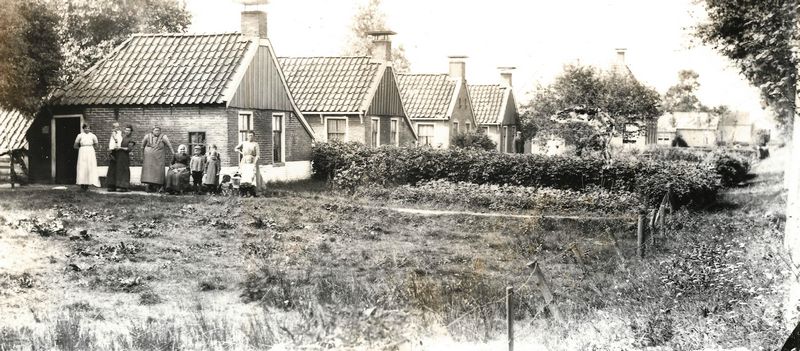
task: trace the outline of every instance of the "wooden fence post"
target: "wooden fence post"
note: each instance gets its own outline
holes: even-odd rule
[[[640,258],[644,258],[645,252],[645,245],[646,247],[645,240],[646,240],[645,233],[645,217],[642,213],[638,215],[637,230],[637,253]]]
[[[514,342],[513,319],[513,287],[509,285],[506,289],[506,310],[507,328],[507,332],[508,350],[513,351],[514,347]]]

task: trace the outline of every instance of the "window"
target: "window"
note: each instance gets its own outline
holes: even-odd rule
[[[347,118],[326,118],[327,126],[327,140],[330,141],[338,140],[339,141],[346,141],[346,136]]]
[[[283,146],[284,142],[283,138],[284,120],[283,122],[284,116],[283,114],[273,114],[272,119],[273,146],[273,163],[278,163],[283,162]]]
[[[466,132],[471,132],[472,127],[471,122],[466,122]]]
[[[458,134],[459,130],[459,122],[455,121],[457,122],[453,122],[453,135]]]
[[[487,126],[483,127],[480,129],[484,132],[483,133],[488,135],[489,133],[489,127]]]
[[[201,154],[205,154],[206,150],[206,132],[189,132],[188,135],[189,144],[188,145],[190,154],[193,154],[195,146],[201,146]]]
[[[380,131],[379,133],[380,127],[380,122],[379,118],[372,118],[371,120],[371,124],[372,146],[377,148],[380,144]]]
[[[252,112],[240,112],[238,117],[239,135],[239,143],[245,141],[248,133],[253,130],[253,116]]]
[[[390,121],[390,141],[391,145],[399,146],[399,134],[398,123],[399,123],[398,119],[394,118],[393,117]]]
[[[434,128],[434,124],[418,124],[418,129],[419,145],[427,145],[429,146],[433,144]]]

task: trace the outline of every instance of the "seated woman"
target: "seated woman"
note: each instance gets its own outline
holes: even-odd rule
[[[172,163],[167,172],[165,187],[166,192],[172,194],[177,193],[181,194],[191,189],[190,182],[191,173],[189,169],[190,156],[188,154],[188,149],[186,145],[180,145],[177,152],[174,156]]]

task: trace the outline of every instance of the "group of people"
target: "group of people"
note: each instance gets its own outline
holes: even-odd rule
[[[156,126],[141,141],[143,156],[141,175],[141,183],[147,185],[146,192],[166,192],[170,194],[192,192],[197,194],[218,192],[220,187],[219,178],[221,170],[221,159],[216,145],[211,145],[205,155],[201,146],[195,146],[190,155],[187,145],[180,144],[176,153],[168,137],[161,133],[160,127]],[[118,123],[114,123],[109,143],[109,162],[106,183],[108,191],[127,192],[130,188],[130,154],[137,143],[132,139],[133,128],[129,125],[121,131]],[[88,124],[82,124],[82,132],[77,136],[74,145],[78,150],[78,157],[76,182],[84,192],[91,186],[101,187],[97,166],[96,151],[100,149],[98,139]],[[253,141],[255,133],[251,131],[247,135],[247,139],[234,149],[241,155],[239,171],[240,183],[249,195],[255,196],[257,189],[261,187],[261,180],[258,167],[260,153],[258,144]],[[165,173],[166,159],[165,155],[167,148],[173,156]]]

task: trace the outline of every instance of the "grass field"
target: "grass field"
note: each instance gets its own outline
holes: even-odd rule
[[[772,348],[785,338],[782,285],[793,273],[782,260],[779,174],[764,171],[754,187],[730,191],[716,207],[697,213],[679,212],[670,217],[667,230],[644,260],[635,257],[635,222],[627,220],[593,220],[417,215],[379,208],[387,204],[346,197],[318,183],[280,185],[258,198],[87,193],[32,187],[0,192],[0,350],[17,349],[101,350],[298,349],[430,350],[441,349],[499,349],[505,345],[504,288],[513,285],[520,300],[515,311],[518,349],[589,349],[612,350],[649,348],[690,349],[723,347]],[[564,321],[558,322],[547,308],[526,264],[536,259],[551,284]],[[569,247],[575,243],[586,263],[581,268]]]

